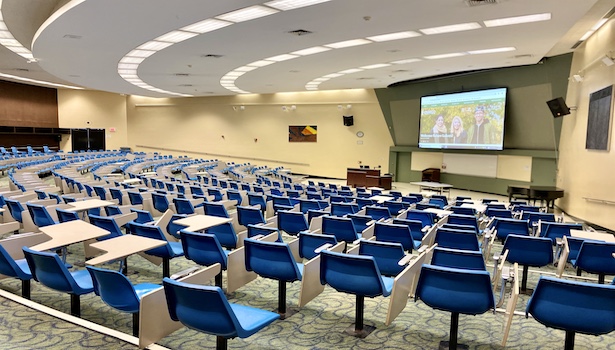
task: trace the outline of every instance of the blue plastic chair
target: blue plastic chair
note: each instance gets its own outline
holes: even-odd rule
[[[33,278],[37,281],[49,288],[62,292],[71,294],[71,315],[80,317],[80,296],[94,291],[92,279],[87,270],[82,270],[70,272],[57,254],[53,253],[35,251],[27,247],[23,247],[24,255],[31,272]]]
[[[431,263],[432,265],[452,268],[465,269],[484,271],[487,269],[482,254],[476,251],[453,249],[438,247],[434,247]]]
[[[447,224],[462,225],[466,225],[473,226],[476,230],[477,233],[480,232],[477,218],[473,215],[453,214],[452,214],[448,216]]]
[[[595,335],[607,334],[615,330],[615,286],[609,285],[603,285],[559,279],[541,275],[533,294],[527,303],[526,315],[532,315],[536,321],[548,327],[566,331],[564,350],[574,350],[575,333]]]
[[[348,203],[331,203],[331,215],[341,217],[346,215],[347,214],[354,214],[358,212],[358,207],[356,204]]]
[[[160,247],[154,248],[144,252],[147,254],[159,257],[163,259],[163,277],[168,277],[170,274],[170,259],[184,255],[184,253],[180,242],[168,242],[160,227],[152,225],[142,224],[132,221],[129,225],[130,230],[133,234],[144,237],[161,240],[167,242],[167,244]]]
[[[22,283],[22,297],[30,300],[30,295],[32,274],[25,258],[23,259],[14,260],[1,244],[0,246],[0,274],[10,277],[12,277],[20,279]]]
[[[438,246],[444,248],[465,250],[476,251],[480,251],[480,244],[476,235],[474,231],[468,231],[451,229],[443,228],[438,228],[436,232],[434,242],[438,244]]]
[[[553,251],[551,239],[540,237],[514,235],[512,234],[507,236],[506,240],[502,249],[502,253],[508,250],[507,261],[513,263],[517,263],[523,266],[523,271],[521,285],[521,292],[527,292],[527,276],[529,266],[536,267],[542,267],[553,263]]]
[[[565,236],[570,236],[570,230],[573,229],[579,230],[583,230],[582,224],[570,223],[543,222],[542,222],[541,223],[540,232],[540,236],[543,237],[549,238],[552,240],[552,244],[555,245],[558,238],[562,238]]]
[[[139,333],[139,311],[141,298],[146,294],[163,286],[150,283],[144,283],[133,285],[127,277],[119,272],[95,267],[87,266],[89,272],[93,282],[94,291],[96,295],[100,296],[104,303],[120,311],[132,314],[133,328],[133,335],[138,337]]]
[[[302,232],[298,234],[299,240],[299,257],[310,260],[319,255],[315,250],[322,246],[329,243],[332,247],[338,243],[335,236],[331,235],[310,233],[311,232]]]
[[[348,243],[352,243],[361,237],[357,234],[352,219],[348,218],[325,215],[322,219],[322,226],[321,230],[322,234],[327,234],[335,236],[338,242],[345,242],[344,253],[347,249]]]
[[[428,226],[432,226],[434,223],[436,218],[434,214],[430,212],[426,212],[421,210],[416,210],[412,209],[407,211],[405,220],[406,219],[411,220],[418,220],[422,222],[423,226],[424,227]]]
[[[337,291],[356,295],[355,324],[345,331],[352,335],[360,338],[364,338],[376,328],[364,325],[364,301],[365,297],[387,296],[391,295],[394,279],[382,276],[375,259],[373,256],[355,255],[340,253],[325,250],[320,253],[321,262],[320,269],[320,282],[324,285],[328,284]]]
[[[34,223],[38,228],[43,227],[51,225],[57,224],[60,222],[57,222],[52,218],[47,210],[44,206],[35,204],[27,203],[26,206],[31,216]]]
[[[615,274],[615,259],[612,254],[615,253],[615,243],[585,240],[580,247],[577,258],[573,266],[577,268],[577,274],[580,275],[580,271],[584,271],[595,274],[598,274],[599,278],[598,283],[603,284],[605,279],[605,275],[611,275]]]
[[[204,286],[185,283],[173,280],[165,277],[163,281],[169,313],[172,320],[180,322],[189,328],[212,335],[217,336],[216,349],[227,349],[227,339],[238,337],[247,338],[267,326],[280,317],[279,314],[243,305],[229,303],[220,287]]]
[[[355,232],[360,235],[362,232],[374,222],[371,216],[355,214],[349,214],[345,216],[351,219],[355,227]]]
[[[173,202],[174,202],[177,214],[188,215],[195,214],[195,207],[189,199],[183,198],[173,198]],[[202,206],[202,204],[198,204],[196,207]]]
[[[252,193],[248,192],[247,194],[248,198],[248,202],[249,206],[258,206],[261,211],[265,213],[267,206],[266,199],[264,195],[256,193]]]
[[[499,240],[504,241],[508,235],[513,234],[515,235],[528,236],[530,235],[528,221],[526,220],[513,219],[499,218],[496,223],[495,230],[496,228],[496,236]]]
[[[58,216],[60,223],[68,222],[69,221],[80,220],[79,215],[77,212],[73,211],[69,211],[64,209],[58,208],[56,208],[56,212]]]
[[[228,255],[231,251],[224,250],[215,235],[202,233],[190,232],[185,230],[181,230],[180,233],[182,245],[186,259],[191,260],[202,266],[209,266],[218,263],[221,265],[221,271],[215,278],[215,285],[221,287],[222,287],[222,271],[227,270],[228,264]]]
[[[223,224],[217,225],[209,228],[205,230],[205,233],[214,235],[217,239],[221,245],[221,246],[230,250],[237,248],[237,243],[238,241],[236,232],[231,223],[225,223]]]
[[[278,229],[284,232],[289,235],[296,236],[301,232],[309,230],[309,225],[303,213],[290,211],[280,210],[277,214],[277,225]]]
[[[414,241],[410,228],[406,225],[392,224],[379,222],[375,222],[374,235],[377,241],[385,242],[398,243],[402,245],[403,249],[410,253],[411,253],[413,249],[418,249],[421,243],[420,241],[418,242]]]
[[[451,210],[454,214],[467,215],[475,216],[476,215],[476,211],[475,209],[470,207],[457,206],[453,206],[448,210]]]
[[[138,223],[147,223],[155,221],[152,215],[149,211],[144,210],[140,210],[132,208],[129,210],[132,212],[137,213],[137,217],[134,221]]]
[[[359,244],[359,255],[365,255],[374,257],[381,274],[385,276],[393,277],[399,274],[408,264],[399,264],[400,260],[405,257],[404,247],[399,243],[394,243],[373,241],[361,240]]]
[[[143,204],[143,200],[142,195],[138,192],[133,192],[129,191],[127,192],[131,205],[141,205]]]
[[[286,282],[302,281],[303,269],[303,264],[295,261],[289,246],[285,243],[275,242],[267,242],[246,238],[244,241],[246,270],[254,272],[263,277],[278,280],[278,311],[281,319],[287,318],[286,301]]]
[[[162,213],[167,212],[165,211],[169,209],[169,203],[167,198],[165,194],[155,193],[157,192],[151,192],[153,208]]]
[[[230,216],[227,211],[223,204],[219,203],[211,202],[204,202],[203,205],[205,215],[215,216],[219,217],[230,218]]]
[[[261,210],[257,208],[252,207],[248,207],[238,206],[237,211],[238,223],[243,226],[247,227],[247,225],[252,224],[266,224],[266,221]]]
[[[19,201],[10,199],[5,199],[6,204],[12,217],[17,221],[22,224],[23,224],[22,213],[24,209],[22,205]]]
[[[118,204],[121,205],[123,205],[123,194],[120,189],[114,188],[109,188],[110,195],[112,199],[114,199],[118,200]]]
[[[458,342],[459,314],[475,315],[484,313],[491,309],[495,310],[495,301],[489,273],[484,271],[461,269],[429,265],[423,265],[419,278],[415,295],[415,300],[419,299],[432,308],[439,310],[451,312],[451,321],[449,342],[440,342],[440,348],[458,349]]]
[[[368,206],[364,207],[365,211],[365,215],[372,217],[375,220],[387,219],[391,218],[391,214],[388,208],[384,207],[374,206]]]

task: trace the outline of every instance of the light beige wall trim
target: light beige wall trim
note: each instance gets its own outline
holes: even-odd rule
[[[150,146],[142,145],[136,145],[136,147],[141,148],[154,150],[161,151],[171,152],[186,153],[197,154],[215,157],[226,158],[243,159],[253,161],[273,162],[283,164],[294,165],[307,166],[311,165],[308,163],[302,163],[271,159],[263,158],[245,157],[234,155],[224,154],[220,154],[204,152],[190,150],[180,149],[166,148]]]

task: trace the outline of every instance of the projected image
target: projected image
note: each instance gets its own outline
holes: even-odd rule
[[[505,109],[506,99],[506,88],[493,89],[432,96],[421,97],[420,129],[419,148],[450,149],[475,149],[502,150],[503,144]]]

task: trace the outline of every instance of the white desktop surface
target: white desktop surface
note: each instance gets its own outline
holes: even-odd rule
[[[80,201],[68,203],[72,208],[68,208],[67,211],[83,211],[91,209],[104,207],[116,204],[113,202],[97,199],[89,199],[87,200]]]
[[[104,251],[105,253],[84,262],[89,265],[95,265],[118,259],[123,258],[136,253],[149,250],[167,244],[167,242],[160,240],[128,234],[125,235],[101,241],[90,245],[92,247]]]
[[[369,199],[377,201],[378,203],[382,203],[388,201],[390,201],[396,199],[392,196],[377,195],[370,197],[369,198]]]
[[[195,232],[226,223],[233,221],[229,218],[225,218],[214,216],[197,214],[181,219],[173,221],[180,225],[187,226],[186,230]]]
[[[52,239],[32,247],[30,249],[41,251],[60,247],[108,235],[110,232],[81,220],[76,220],[67,222],[43,227],[39,228],[43,233]]]
[[[435,214],[439,217],[441,218],[449,215],[453,213],[452,211],[440,209],[430,208],[428,208],[423,210],[423,211],[430,212]]]
[[[615,237],[611,234],[605,232],[593,231],[595,232],[572,229],[570,231],[572,237],[587,239],[604,241],[606,242],[615,243]]]

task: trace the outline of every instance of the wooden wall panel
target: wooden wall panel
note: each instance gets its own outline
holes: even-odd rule
[[[4,81],[0,81],[0,126],[7,126],[46,127],[59,127],[58,114],[57,90],[52,88],[47,88],[10,82]]]

